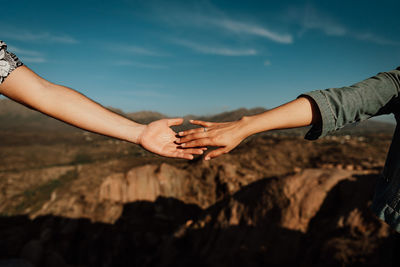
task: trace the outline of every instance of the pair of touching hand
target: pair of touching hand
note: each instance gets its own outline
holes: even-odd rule
[[[185,149],[192,149],[197,147],[206,148],[207,146],[218,147],[218,148],[208,153],[203,159],[208,160],[229,152],[242,142],[248,135],[244,124],[243,119],[238,121],[218,123],[195,120],[190,121],[193,125],[197,125],[202,127],[183,131],[178,133],[179,139],[177,142]]]
[[[176,142],[184,149],[205,148],[209,146],[218,148],[210,152],[205,156],[205,160],[209,160],[229,152],[237,146],[246,138],[254,134],[267,131],[279,129],[284,129],[301,127],[311,125],[317,125],[321,124],[321,114],[314,100],[306,96],[302,96],[290,102],[284,104],[275,108],[259,114],[251,116],[246,116],[237,121],[229,122],[217,123],[194,120],[189,122],[202,127],[177,133],[179,137]]]
[[[20,103],[52,117],[85,130],[138,144],[144,148],[152,152],[163,156],[189,159],[193,159],[194,155],[199,155],[203,154],[207,146],[215,144],[206,138],[208,134],[214,134],[214,126],[218,124],[194,121],[193,124],[204,125],[211,131],[197,135],[205,128],[194,129],[181,133],[180,137],[169,127],[183,124],[183,118],[157,120],[147,125],[140,124],[126,118],[109,110],[78,92],[70,88],[52,83],[44,79],[25,66],[21,66],[13,71],[11,73],[0,86],[0,93]],[[207,157],[216,155],[213,150]],[[226,147],[223,152],[228,151]],[[203,142],[198,145],[198,142]],[[218,150],[217,153],[222,152]]]
[[[183,119],[177,119],[165,119],[156,121],[151,123],[145,127],[142,133],[139,137],[138,142],[141,146],[150,151],[157,154],[168,157],[175,157],[189,159],[193,159],[193,155],[201,155],[206,151],[208,146],[219,147],[218,149],[212,151],[205,156],[205,161],[229,152],[239,144],[246,137],[241,129],[241,121],[220,123],[216,123],[193,120],[189,121],[194,125],[202,126],[202,127],[180,132],[177,134],[169,127],[179,125],[183,123]]]
[[[316,123],[320,120],[316,107],[310,99],[301,97],[293,101],[263,113],[248,117],[232,122],[216,123],[192,120],[192,124],[201,127],[181,132],[177,134],[169,127],[183,124],[183,118],[158,120],[147,125],[140,124],[128,119],[109,110],[78,92],[67,87],[49,82],[36,74],[25,65],[13,70],[0,86],[0,93],[20,103],[52,117],[85,130],[138,144],[149,151],[163,156],[190,159],[195,155],[202,155],[208,146],[219,147],[205,155],[206,161],[233,150],[245,138],[256,133],[269,130],[298,127]]]

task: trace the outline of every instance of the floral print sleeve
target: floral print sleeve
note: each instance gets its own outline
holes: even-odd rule
[[[0,40],[0,84],[6,79],[11,72],[20,66],[24,65],[23,64],[14,54],[7,51],[7,46],[4,42]]]

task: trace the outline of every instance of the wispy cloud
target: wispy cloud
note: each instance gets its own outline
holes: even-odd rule
[[[264,62],[264,66],[271,66],[271,61],[269,60],[265,60]]]
[[[194,29],[195,28],[208,31],[218,32],[218,34],[233,34],[243,36],[252,36],[259,37],[279,43],[285,44],[289,44],[293,42],[293,38],[291,34],[278,31],[256,22],[252,22],[226,15],[226,14],[208,2],[196,2],[196,4],[190,5],[190,4],[179,6],[171,5],[168,1],[168,5],[158,5],[152,7],[157,17],[165,23],[181,28],[190,27],[188,28]]]
[[[23,49],[13,46],[9,45],[11,46],[8,46],[8,50],[12,52],[17,53],[18,55],[35,56],[33,57],[42,56],[42,53],[34,50],[24,49]]]
[[[389,40],[389,39],[373,34],[369,33],[354,33],[353,35],[356,39],[373,43],[381,45],[400,45],[400,42],[398,41]]]
[[[293,39],[291,35],[286,33],[281,33],[275,32],[267,28],[262,26],[240,21],[228,19],[207,18],[203,18],[203,23],[208,23],[221,28],[221,29],[229,31],[233,33],[242,34],[252,35],[265,38],[279,43],[288,44],[292,43]]]
[[[12,30],[8,29],[6,29],[2,31],[2,36],[7,39],[9,39],[27,42],[50,43],[74,44],[80,43],[76,39],[70,36],[63,34],[57,34],[46,32],[37,32],[21,31],[13,29]]]
[[[23,62],[28,63],[44,63],[48,61],[43,57],[23,57]]]
[[[191,41],[182,39],[175,39],[171,41],[181,46],[187,47],[193,50],[204,54],[208,54],[224,56],[250,56],[257,55],[257,51],[254,49],[236,49],[225,47],[221,47],[209,45],[206,45]]]
[[[47,61],[43,54],[40,52],[34,50],[26,49],[22,49],[14,46],[10,46],[9,45],[8,50],[16,54],[22,59],[23,59],[23,62],[28,63],[43,63]]]
[[[348,30],[342,25],[326,14],[324,14],[313,7],[309,5],[303,8],[296,8],[290,11],[294,19],[299,21],[302,27],[301,35],[302,34],[309,30],[319,30],[330,36],[342,36],[347,34]]]
[[[391,40],[378,35],[377,34],[364,32],[363,30],[357,30],[351,29],[339,22],[334,18],[326,14],[310,5],[303,8],[294,8],[290,9],[288,15],[289,19],[293,20],[300,24],[301,28],[299,35],[301,36],[310,30],[318,30],[324,33],[329,36],[347,36],[351,38],[366,42],[373,43],[381,45],[400,45],[400,42]]]
[[[137,55],[148,56],[163,56],[165,55],[153,49],[140,46],[131,45],[117,44],[112,44],[114,45],[110,45],[109,48],[110,49],[115,51],[116,50],[126,53]]]
[[[128,91],[123,94],[129,95],[141,97],[156,98],[170,98],[171,96],[172,95],[165,94],[157,91],[147,90],[131,90],[133,91]]]
[[[117,66],[130,66],[140,68],[159,69],[166,69],[167,67],[167,66],[156,64],[139,62],[126,60],[118,60],[120,61],[115,61],[113,64]]]

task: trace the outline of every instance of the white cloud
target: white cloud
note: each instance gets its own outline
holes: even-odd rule
[[[356,39],[373,43],[383,45],[400,45],[400,42],[387,39],[374,34],[368,33],[354,33],[353,35]]]
[[[166,4],[159,3],[151,7],[152,11],[155,13],[154,16],[166,23],[178,28],[183,28],[188,27],[192,29],[195,27],[202,30],[217,32],[220,34],[234,34],[244,36],[254,36],[285,44],[289,44],[293,42],[293,38],[291,34],[280,32],[261,24],[231,17],[226,14],[208,2],[201,2],[200,1],[190,4],[186,3],[186,4],[175,5],[170,3]]]
[[[132,90],[134,91],[129,91],[124,94],[129,95],[130,95],[142,97],[157,98],[168,98],[172,96],[170,95],[164,94],[157,91],[147,90]]]
[[[122,60],[114,62],[114,65],[119,66],[131,66],[141,68],[158,69],[165,69],[168,67],[166,66],[157,64],[147,63],[138,62],[134,61],[125,60]]]
[[[325,34],[333,36],[342,36],[347,34],[347,29],[343,26],[327,15],[322,13],[311,6],[307,6],[303,12],[303,16],[301,19],[302,26],[304,31],[313,29],[322,30]],[[301,12],[298,13],[301,14]]]
[[[236,49],[224,47],[218,47],[210,45],[199,44],[199,43],[181,39],[174,39],[173,42],[179,45],[181,45],[189,48],[195,51],[205,54],[210,54],[224,56],[250,56],[257,55],[257,51],[254,49]]]
[[[362,41],[373,43],[381,45],[400,45],[400,42],[394,41],[380,36],[376,34],[363,32],[363,30],[357,30],[351,29],[340,23],[335,19],[327,14],[320,11],[310,5],[303,8],[293,8],[289,10],[288,17],[289,19],[299,23],[302,28],[300,32],[300,36],[310,30],[318,30],[324,33],[329,36],[345,36]]]
[[[43,54],[37,51],[27,49],[23,49],[13,46],[8,46],[8,50],[18,55],[23,55],[37,57],[43,56],[41,55]]]
[[[8,50],[11,52],[15,53],[24,63],[43,63],[47,61],[43,54],[40,52],[33,50],[27,49],[23,49],[13,46],[8,46]]]
[[[117,50],[132,54],[138,55],[149,56],[160,56],[162,55],[158,52],[149,48],[141,47],[142,46],[126,45],[122,45],[114,44],[109,46],[109,48],[113,50]]]
[[[74,44],[79,43],[76,39],[70,36],[62,34],[56,34],[45,32],[36,32],[22,31],[6,29],[2,31],[2,37],[6,39],[10,39],[15,40],[28,42],[51,43]]]
[[[285,44],[289,44],[293,42],[293,38],[290,34],[280,33],[275,32],[265,27],[257,25],[244,22],[227,19],[204,18],[204,23],[210,23],[225,30],[232,31],[230,32],[241,34],[245,34],[252,35],[265,38],[276,42]]]
[[[265,60],[264,62],[264,66],[270,66],[271,65],[271,61],[269,60]]]
[[[45,63],[47,60],[45,58],[41,57],[23,57],[22,60],[24,63]]]

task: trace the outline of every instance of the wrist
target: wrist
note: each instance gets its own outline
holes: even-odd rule
[[[245,138],[254,134],[260,133],[260,132],[272,130],[273,128],[269,119],[265,118],[268,114],[268,110],[267,112],[261,114],[250,116],[246,116],[242,117],[240,121],[241,125],[241,129],[243,129],[243,133],[245,136]]]
[[[141,137],[142,137],[145,130],[147,126],[148,125],[141,124],[137,124],[129,128],[129,133],[127,141],[137,144],[140,144],[141,142]]]
[[[244,116],[238,121],[239,127],[239,133],[243,139],[244,139],[256,133],[253,131],[254,117],[255,116]]]

